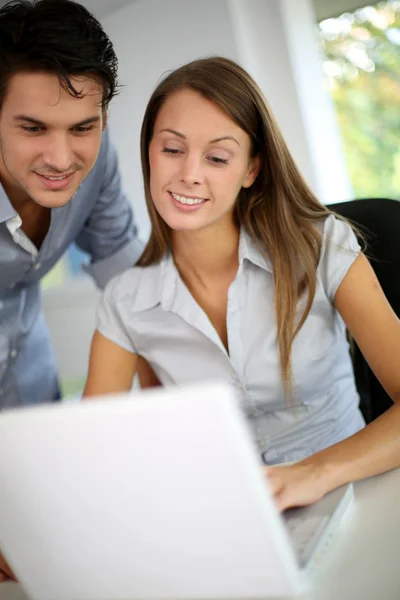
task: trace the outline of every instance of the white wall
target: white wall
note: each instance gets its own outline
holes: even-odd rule
[[[241,63],[257,82],[261,88],[295,160],[307,182],[314,192],[318,192],[317,177],[310,156],[302,107],[299,103],[294,70],[292,64],[285,25],[281,12],[281,0],[229,0],[232,21],[236,37]],[[299,0],[292,4],[292,11],[296,18]]]

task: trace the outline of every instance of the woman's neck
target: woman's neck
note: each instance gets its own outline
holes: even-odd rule
[[[226,224],[220,224],[196,231],[174,231],[172,238],[172,250],[175,263],[182,277],[186,283],[200,285],[205,288],[213,287],[216,282],[221,283],[227,279],[234,280],[238,267],[239,229],[231,222]]]

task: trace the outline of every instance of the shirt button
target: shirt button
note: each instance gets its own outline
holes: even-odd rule
[[[16,349],[12,349],[10,353],[11,358],[15,358],[17,355],[17,351]]]
[[[34,267],[35,271],[36,270],[40,269],[41,265],[41,263],[39,262],[37,262]]]

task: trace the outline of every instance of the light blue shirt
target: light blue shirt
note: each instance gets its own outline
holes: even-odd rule
[[[50,229],[39,251],[20,229],[20,219],[0,184],[0,408],[11,407],[55,400],[58,395],[57,370],[48,332],[41,312],[40,281],[62,256],[73,241],[92,257],[87,269],[100,287],[104,287],[108,280],[136,262],[142,251],[142,244],[138,239],[131,206],[122,191],[115,150],[109,141],[109,135],[105,131],[96,164],[71,201],[62,208],[52,209]]]
[[[239,268],[235,279],[229,288],[227,314],[228,353],[207,316],[194,299],[181,279],[171,256],[166,256],[160,264],[145,268],[131,268],[108,285],[100,301],[97,316],[97,328],[107,338],[148,360],[162,384],[167,385],[217,379],[226,381],[235,386],[240,395],[242,408],[248,419],[256,443],[264,461],[269,464],[301,459],[347,437],[362,428],[365,424],[358,407],[359,399],[355,384],[344,323],[336,309],[333,300],[339,284],[360,251],[356,238],[350,227],[331,215],[324,221],[322,250],[317,272],[317,288],[311,310],[292,346],[293,400],[285,398],[281,378],[274,304],[273,267],[268,257],[262,255],[245,231],[241,231],[239,247]],[[298,319],[302,315],[305,299],[298,302]]]

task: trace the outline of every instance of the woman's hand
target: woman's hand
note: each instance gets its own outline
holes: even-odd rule
[[[277,504],[278,510],[282,511],[288,508],[299,506],[303,506],[311,504],[323,497],[332,487],[328,485],[328,481],[320,465],[308,463],[302,461],[293,465],[283,466],[279,466],[263,467],[264,473],[267,478],[275,498]]]
[[[16,579],[13,573],[3,557],[0,552],[0,583],[7,581],[16,581]]]

